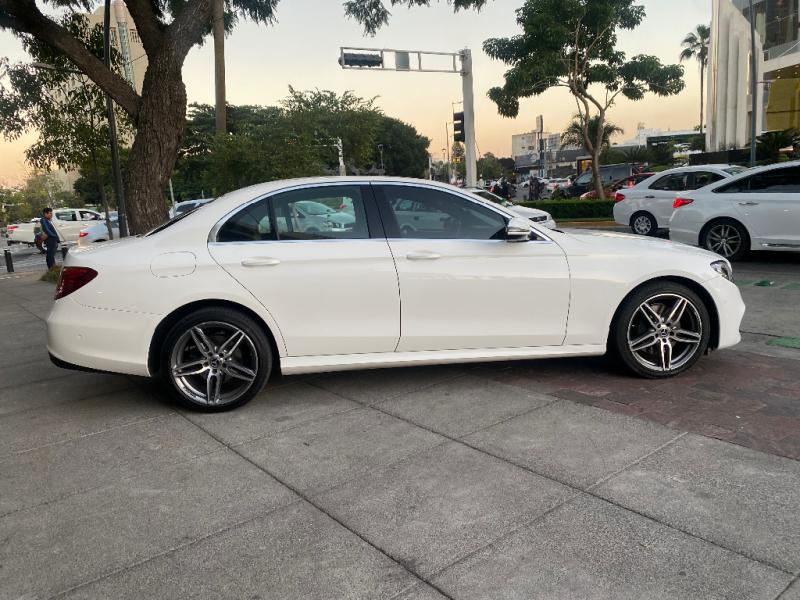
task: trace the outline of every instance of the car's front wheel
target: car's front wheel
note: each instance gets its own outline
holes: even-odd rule
[[[174,397],[181,403],[191,408],[210,412],[231,409],[245,404],[264,386],[270,374],[272,363],[272,355],[269,342],[262,328],[250,317],[238,311],[222,307],[210,307],[197,310],[176,323],[166,336],[161,358],[161,374]]]
[[[653,282],[637,290],[623,302],[612,326],[609,338],[610,350],[626,368],[641,376],[652,378],[662,378],[678,374],[690,368],[707,349],[710,338],[710,319],[708,310],[697,294],[685,286],[671,282]]]

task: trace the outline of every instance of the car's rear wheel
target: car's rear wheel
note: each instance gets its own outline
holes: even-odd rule
[[[624,301],[613,324],[609,339],[611,351],[628,370],[645,377],[658,378],[673,376],[690,368],[707,349],[710,337],[710,319],[708,310],[697,294],[685,286],[672,282],[653,282],[636,291]]]
[[[649,236],[657,234],[658,227],[655,219],[651,214],[644,212],[640,212],[633,215],[630,222],[633,233],[640,235],[645,235]]]
[[[739,222],[729,219],[721,219],[710,224],[703,232],[701,242],[703,247],[722,256],[727,259],[733,261],[743,258],[749,250],[750,238],[745,228]]]
[[[230,409],[243,405],[262,389],[270,374],[272,363],[272,355],[269,342],[262,328],[252,319],[239,311],[222,307],[211,307],[198,310],[177,322],[166,336],[161,359],[161,374],[174,397],[182,404],[191,408],[210,412]]]

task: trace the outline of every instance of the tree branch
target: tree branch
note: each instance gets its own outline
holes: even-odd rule
[[[89,51],[83,44],[63,27],[43,15],[32,0],[0,0],[0,27],[32,35],[65,54],[78,68],[107,93],[135,120],[138,114],[140,98],[126,80],[106,67],[100,59]]]
[[[126,0],[125,3],[136,25],[138,33],[145,51],[150,56],[154,56],[162,44],[164,35],[163,26],[155,12],[151,0]]]
[[[188,0],[181,11],[167,28],[165,42],[173,48],[177,60],[182,64],[186,55],[193,46],[201,41],[203,33],[211,24],[212,10],[212,0]]]

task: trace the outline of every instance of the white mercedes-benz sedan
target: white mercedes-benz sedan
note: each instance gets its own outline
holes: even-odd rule
[[[237,407],[252,398],[276,371],[288,374],[393,366],[610,354],[635,374],[655,378],[678,374],[692,366],[706,351],[737,344],[744,306],[727,261],[707,251],[661,240],[617,234],[549,230],[452,186],[414,179],[346,177],[275,181],[236,191],[141,236],[69,251],[47,322],[49,353],[58,366],[160,377],[178,401],[203,411]],[[310,202],[330,207],[330,219],[310,217],[298,208]],[[497,304],[517,306],[519,311],[497,310]],[[352,219],[332,218],[347,213]]]

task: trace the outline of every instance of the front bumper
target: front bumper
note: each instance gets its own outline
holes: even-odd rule
[[[746,308],[737,285],[720,276],[705,282],[705,288],[711,295],[717,309],[719,325],[719,332],[717,350],[733,346],[741,341],[740,327]]]
[[[87,307],[69,297],[55,301],[47,320],[47,348],[52,357],[71,366],[84,369],[142,376],[149,376],[148,357],[151,340],[160,317],[156,315],[107,310]]]

